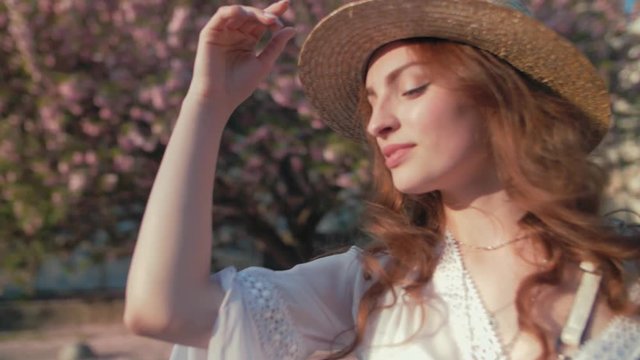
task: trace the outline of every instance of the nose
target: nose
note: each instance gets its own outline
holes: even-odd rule
[[[388,104],[382,103],[372,107],[371,115],[367,127],[367,132],[374,137],[385,137],[399,128],[400,123],[395,113]]]

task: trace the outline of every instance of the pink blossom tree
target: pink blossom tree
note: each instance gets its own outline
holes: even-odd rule
[[[146,199],[190,78],[198,31],[223,1],[190,1],[146,0],[108,1],[51,0],[5,0],[0,3],[0,199],[0,267],[27,283],[44,256],[66,254],[83,246],[99,260],[107,256],[122,256],[131,251]],[[300,35],[287,50],[271,77],[234,115],[225,135],[214,197],[214,233],[221,254],[226,249],[263,253],[263,265],[282,269],[311,257],[329,243],[339,243],[357,236],[357,204],[366,187],[368,159],[362,146],[340,138],[325,128],[303,96],[296,73],[296,58],[305,36],[319,19],[344,1],[332,0],[296,0],[284,20],[297,25]],[[617,122],[610,137],[599,151],[605,165],[615,170],[628,168],[634,155],[622,157],[619,144],[639,137],[637,119],[640,112],[640,61],[639,34],[628,30],[634,19],[623,11],[623,2],[612,1],[532,0],[530,6],[536,15],[578,44],[590,56],[612,87]],[[255,0],[241,3],[262,6],[267,2]],[[619,194],[630,189],[620,180]]]

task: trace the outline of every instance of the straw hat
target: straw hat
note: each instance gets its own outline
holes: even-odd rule
[[[372,53],[383,45],[397,40],[421,37],[442,38],[464,43],[483,49],[503,59],[541,83],[545,84],[561,96],[578,106],[588,117],[584,124],[593,128],[592,148],[596,146],[608,130],[611,119],[610,100],[606,86],[589,60],[569,42],[553,31],[526,14],[526,8],[516,0],[360,0],[343,6],[322,20],[309,35],[303,46],[299,61],[300,77],[306,94],[325,122],[338,133],[353,139],[363,141],[366,136],[357,113],[358,98],[363,84],[365,68]]]

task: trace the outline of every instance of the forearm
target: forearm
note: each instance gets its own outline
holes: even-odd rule
[[[209,281],[212,240],[211,230],[212,200],[215,171],[222,131],[229,115],[225,110],[217,108],[214,104],[201,102],[188,96],[184,102],[152,189],[141,226],[131,266],[127,287],[125,320],[138,331],[153,336],[156,330],[164,337],[181,336],[172,333],[171,328],[182,329],[183,325],[174,322],[189,322],[189,327],[210,329],[222,295],[219,287]]]
[[[275,61],[295,32],[294,28],[284,27],[278,18],[288,9],[288,1],[280,0],[263,10],[246,6],[223,6],[215,13],[200,32],[190,91],[183,104],[151,193],[142,223],[128,279],[124,322],[136,333],[187,345],[206,347],[223,295],[220,285],[209,281],[212,240],[212,198],[216,164],[223,129],[233,109],[250,96],[271,70]],[[274,35],[260,52],[256,52],[257,42],[269,29]]]

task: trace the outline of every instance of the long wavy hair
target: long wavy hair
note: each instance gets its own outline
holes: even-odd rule
[[[421,61],[426,62],[433,73],[451,76],[460,91],[469,96],[483,113],[492,155],[501,181],[510,199],[527,213],[519,220],[519,226],[528,233],[547,260],[539,271],[523,279],[517,291],[516,304],[520,329],[535,336],[542,349],[541,358],[547,358],[556,351],[545,330],[533,314],[535,302],[531,300],[541,286],[558,286],[567,280],[571,265],[588,259],[596,264],[604,276],[598,295],[615,314],[639,314],[639,308],[628,296],[629,281],[637,281],[637,274],[630,274],[623,268],[626,262],[637,263],[640,258],[640,238],[639,234],[620,234],[600,215],[600,207],[607,179],[606,173],[589,159],[594,132],[585,119],[585,114],[545,86],[488,52],[466,45],[449,41],[428,38],[403,40]],[[415,196],[401,193],[394,187],[383,157],[374,139],[370,138],[373,179],[370,198],[366,206],[363,227],[373,240],[363,254],[364,275],[371,279],[371,285],[362,296],[356,318],[353,342],[328,359],[338,359],[354,351],[363,340],[367,325],[377,311],[388,306],[381,304],[382,296],[390,292],[396,300],[396,290],[400,287],[418,301],[423,287],[431,281],[438,262],[444,239],[445,221],[441,196],[438,191]],[[360,101],[362,118],[367,120],[372,112],[363,93]]]

